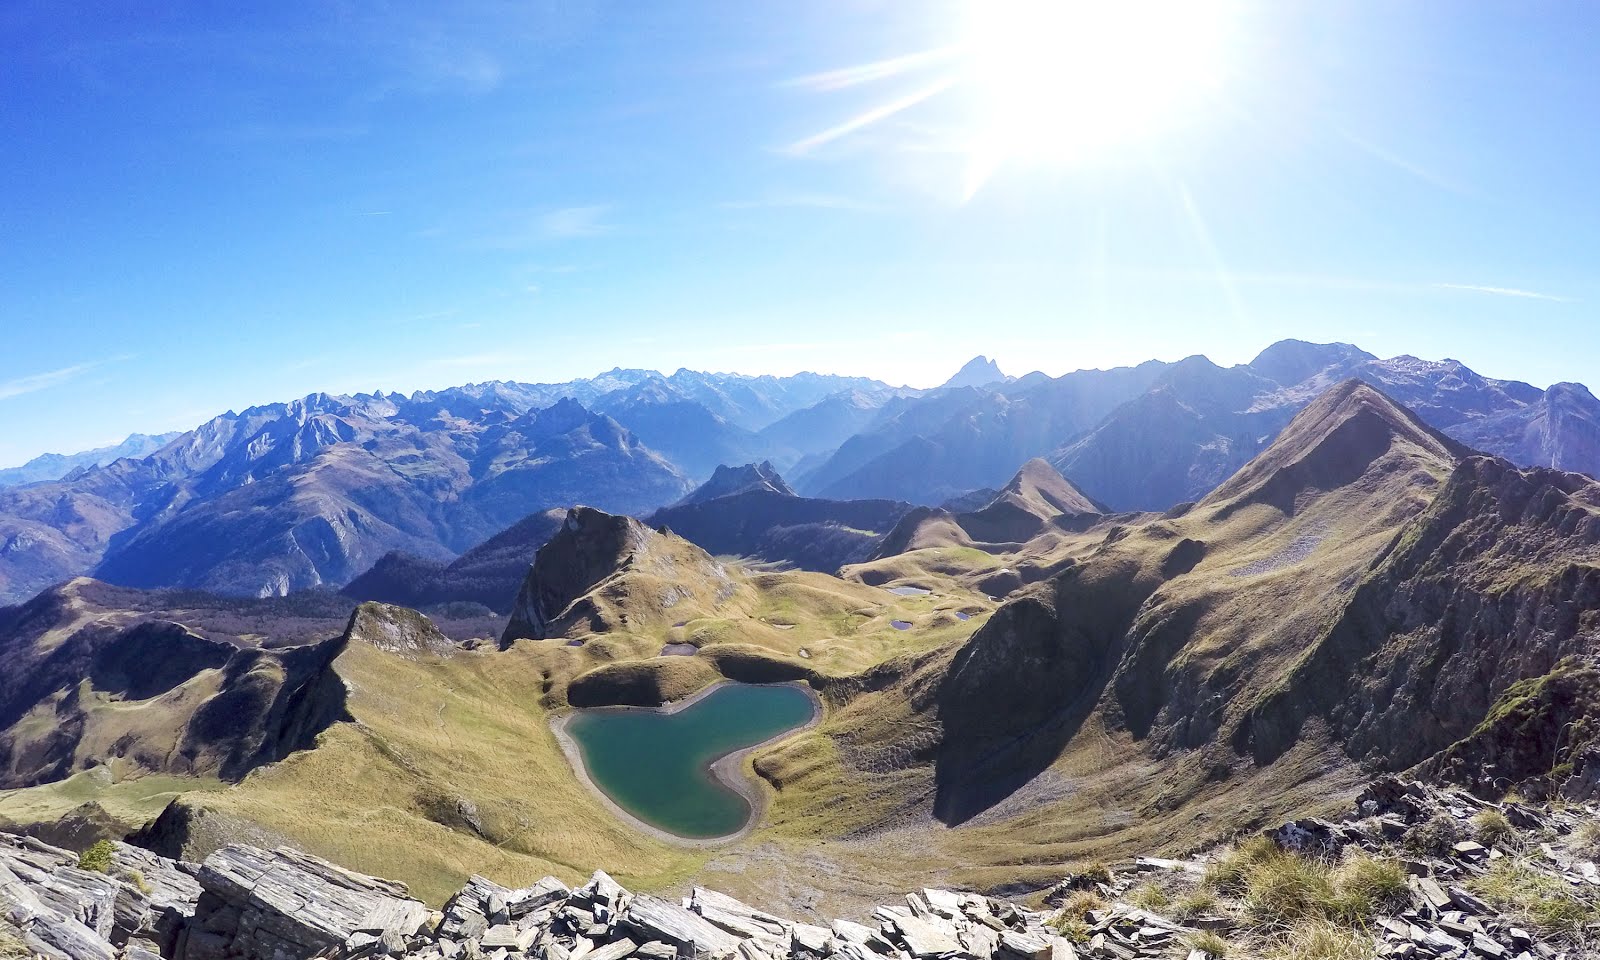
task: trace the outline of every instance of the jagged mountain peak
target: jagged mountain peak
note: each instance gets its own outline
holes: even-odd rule
[[[769,461],[738,466],[719,465],[708,480],[674,506],[681,506],[754,491],[763,491],[786,496],[798,496]]]
[[[945,388],[969,386],[980,387],[999,382],[1007,382],[1011,379],[1003,374],[996,362],[980,354],[970,360],[954,375],[940,386]]]
[[[1335,385],[1297,414],[1271,445],[1204,500],[1204,504],[1236,507],[1255,502],[1268,502],[1292,513],[1295,496],[1307,489],[1328,490],[1354,481],[1367,467],[1399,445],[1405,445],[1414,456],[1430,460],[1444,469],[1471,453],[1468,448],[1431,427],[1381,391],[1360,379],[1350,378]]]
[[[568,511],[560,529],[540,548],[518,596],[501,642],[578,635],[640,625],[664,618],[669,609],[681,619],[689,611],[714,609],[733,594],[733,574],[701,548],[665,530],[656,531],[633,518],[580,505]]]

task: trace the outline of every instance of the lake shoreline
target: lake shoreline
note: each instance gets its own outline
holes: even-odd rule
[[[614,815],[633,828],[675,846],[695,848],[710,848],[734,842],[750,834],[763,821],[770,799],[757,776],[744,776],[743,761],[755,752],[816,727],[823,717],[822,701],[816,691],[804,681],[786,681],[777,683],[743,685],[768,687],[791,686],[804,692],[811,704],[812,714],[805,723],[718,758],[707,768],[714,779],[745,799],[752,811],[741,830],[723,836],[707,838],[683,837],[643,821],[616,803],[590,775],[583,760],[581,748],[564,727],[578,713],[576,709],[551,717],[550,728],[577,777]],[[640,712],[671,715],[691,707],[724,686],[739,682],[725,679],[709,685],[682,699],[655,707],[621,705],[584,708],[587,712]]]

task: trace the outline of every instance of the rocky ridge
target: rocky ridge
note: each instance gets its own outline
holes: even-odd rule
[[[292,849],[230,845],[195,863],[172,860],[123,843],[102,843],[81,857],[26,837],[0,833],[0,944],[12,956],[78,960],[290,960],[309,957],[520,960],[1043,960],[1321,956],[1456,960],[1578,960],[1600,943],[1600,868],[1594,862],[1600,823],[1592,806],[1483,801],[1466,792],[1387,777],[1366,786],[1346,820],[1298,819],[1236,845],[1180,860],[1142,856],[1114,871],[1100,865],[1065,877],[1033,908],[979,893],[926,888],[873,910],[869,922],[785,918],[700,886],[679,900],[628,891],[602,871],[574,890],[553,876],[516,890],[475,875],[436,912],[411,896],[404,885],[358,874]],[[1307,936],[1342,952],[1295,953]],[[1285,876],[1298,876],[1297,886],[1267,891]]]

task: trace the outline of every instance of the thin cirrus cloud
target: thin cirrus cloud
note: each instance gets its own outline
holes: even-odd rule
[[[118,357],[105,360],[96,360],[15,378],[0,383],[0,400],[8,399],[55,387],[73,380],[107,363],[130,358]]]
[[[1546,301],[1560,303],[1573,303],[1572,298],[1517,288],[1487,285],[1450,283],[1435,283],[1434,287],[1442,289],[1472,292],[1498,296]]]
[[[612,208],[608,205],[590,205],[562,208],[549,211],[539,218],[540,231],[544,236],[554,238],[579,238],[600,236],[614,232],[615,227],[606,219]]]

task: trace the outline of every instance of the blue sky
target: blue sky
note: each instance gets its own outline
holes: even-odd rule
[[[977,352],[996,357],[1007,371],[1052,373],[1199,353],[1232,364],[1280,337],[1353,341],[1376,353],[1457,358],[1494,377],[1600,382],[1596,265],[1600,244],[1599,6],[1587,3],[1351,2],[1290,4],[1219,0],[1218,60],[1202,91],[1134,137],[1064,157],[1009,156],[969,195],[973,132],[986,110],[960,85],[837,137],[826,135],[942,82],[942,61],[852,84],[831,72],[967,42],[975,3],[842,0],[703,2],[333,2],[238,5],[117,0],[93,5],[11,0],[0,11],[0,465],[195,423],[224,410],[321,391],[408,390],[488,379],[561,380],[619,366],[785,373],[808,368],[931,386]],[[1077,74],[1042,103],[1076,109],[1118,95],[1119,78]]]

